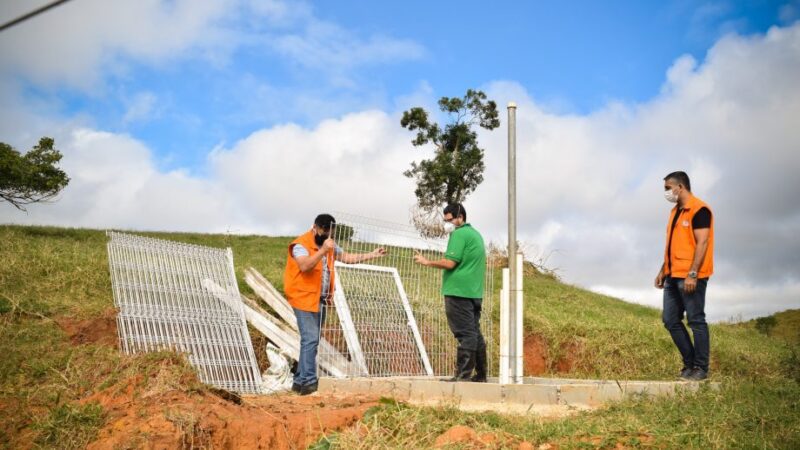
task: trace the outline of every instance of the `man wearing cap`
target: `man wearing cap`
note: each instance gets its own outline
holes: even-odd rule
[[[324,320],[324,304],[332,298],[334,286],[334,260],[349,264],[355,264],[386,255],[385,248],[377,248],[369,253],[358,254],[346,253],[334,241],[331,237],[336,225],[335,219],[329,214],[320,214],[316,218],[310,230],[292,241],[288,248],[287,260],[284,275],[284,289],[287,299],[294,311],[297,321],[301,339],[299,360],[293,383],[292,390],[303,395],[311,394],[317,390],[318,384],[316,369],[316,360],[321,324]]]
[[[709,278],[713,272],[714,222],[710,207],[692,194],[689,177],[684,171],[669,173],[664,179],[664,192],[666,200],[677,205],[671,210],[666,232],[666,244],[663,264],[655,280],[655,286],[663,291],[663,306],[662,319],[684,361],[679,377],[692,381],[700,381],[708,378],[710,346],[709,332],[704,311],[706,290]],[[683,322],[684,312],[693,336],[693,343]]]

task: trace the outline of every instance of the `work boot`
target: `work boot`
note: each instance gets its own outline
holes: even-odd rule
[[[447,381],[453,382],[460,381],[470,381],[476,361],[476,352],[468,350],[458,349],[457,356],[456,373],[454,377],[444,380]]]
[[[476,355],[475,362],[476,362],[475,369],[475,375],[471,379],[472,382],[487,382],[487,361],[486,346],[478,350],[475,355]]]
[[[318,382],[314,382],[314,383],[302,386],[300,391],[299,394],[303,396],[311,394],[317,391],[318,389]]]
[[[687,379],[690,381],[702,381],[707,379],[708,377],[708,371],[704,369],[699,367],[695,367],[690,375]]]

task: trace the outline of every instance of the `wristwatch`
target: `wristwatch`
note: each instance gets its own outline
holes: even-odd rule
[[[688,273],[688,277],[691,278],[697,278],[697,272],[695,271],[691,271]]]

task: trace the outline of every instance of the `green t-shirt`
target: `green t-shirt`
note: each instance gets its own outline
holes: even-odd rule
[[[465,224],[454,230],[450,235],[445,255],[446,259],[457,262],[457,266],[451,270],[444,270],[443,274],[442,291],[443,295],[470,298],[483,298],[486,264],[484,241],[478,231],[469,224]]]

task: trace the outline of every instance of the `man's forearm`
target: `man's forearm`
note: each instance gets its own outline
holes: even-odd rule
[[[342,262],[346,264],[356,264],[376,258],[372,253],[366,253],[356,254],[346,253],[341,255],[338,259]]]
[[[708,241],[698,242],[696,247],[692,263],[690,268],[690,272],[697,272],[705,257],[706,252],[708,248]]]
[[[320,249],[312,255],[305,257],[302,261],[298,259],[298,266],[302,272],[307,272],[315,267],[325,254],[325,252],[321,249]]]
[[[433,261],[428,261],[427,266],[436,268],[441,269],[449,270],[454,268],[458,264],[455,262],[444,258],[439,260]]]

